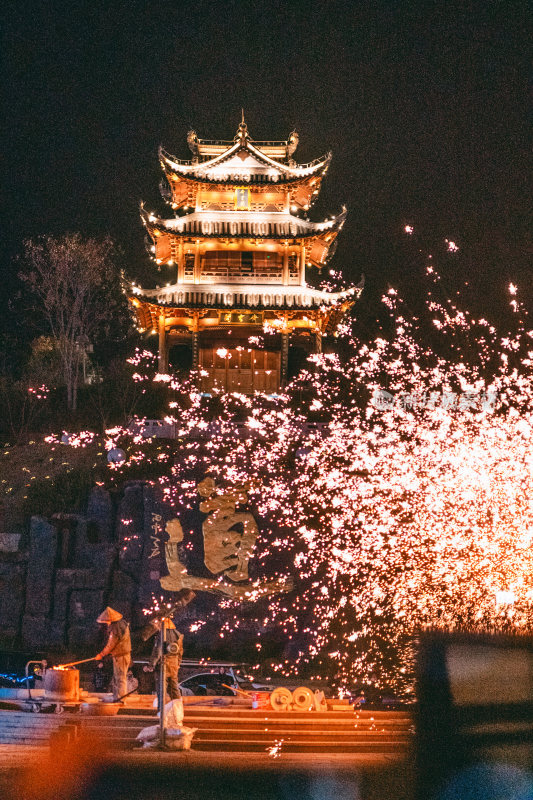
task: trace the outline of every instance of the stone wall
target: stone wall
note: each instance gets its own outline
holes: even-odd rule
[[[30,651],[94,651],[101,643],[101,630],[95,619],[107,604],[120,611],[129,620],[142,622],[140,601],[144,544],[145,490],[142,482],[127,484],[121,495],[113,498],[110,493],[99,487],[92,490],[85,515],[54,515],[51,519],[31,518],[27,550],[10,552],[0,548],[0,647],[19,648]]]
[[[27,557],[26,553],[10,552],[0,552],[0,640],[10,647],[14,647],[20,638],[21,627],[25,606],[27,562]]]

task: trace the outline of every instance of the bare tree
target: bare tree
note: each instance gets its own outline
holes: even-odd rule
[[[75,411],[77,406],[77,390],[85,343],[102,333],[102,328],[112,324],[112,313],[105,294],[110,285],[117,285],[117,272],[113,262],[113,244],[111,239],[84,239],[77,233],[57,238],[47,236],[24,242],[23,269],[19,276],[42,302],[44,314],[51,334],[56,341],[61,360],[64,381],[66,386],[68,410]]]
[[[25,379],[15,381],[7,377],[0,377],[0,403],[3,410],[3,426],[8,434],[12,444],[17,445],[27,440],[29,432],[33,429],[38,418],[43,411],[48,394],[48,388],[43,385],[33,385]]]
[[[134,380],[132,373],[136,370],[120,359],[114,359],[108,366],[107,373],[93,388],[88,400],[100,419],[103,432],[110,426],[111,419],[116,424],[126,426],[133,416],[146,390],[144,381]]]

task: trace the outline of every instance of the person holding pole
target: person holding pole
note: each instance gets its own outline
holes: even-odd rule
[[[177,613],[179,609],[183,609],[195,597],[195,593],[190,589],[180,589],[173,601],[173,612],[167,612],[167,616],[153,621],[146,627],[142,637],[146,642],[154,633],[158,634],[150,660],[150,664],[144,667],[145,671],[153,671],[155,666],[159,661],[157,695],[158,706],[160,710],[159,733],[159,749],[165,749],[165,689],[169,689],[170,699],[179,699],[181,695],[178,683],[178,674],[183,652],[183,635],[177,631],[174,624],[170,618],[170,613]],[[169,670],[172,676],[169,687],[167,687],[167,664],[170,658]]]
[[[164,666],[165,697],[163,705],[169,700],[181,698],[178,682],[178,674],[183,654],[183,635],[176,628],[172,620],[167,617],[162,620],[157,620],[152,623],[155,632],[160,634],[156,636],[150,659],[150,663],[144,670],[149,671],[154,671],[157,665]],[[159,707],[161,694],[160,679],[160,670],[156,670],[156,678],[157,694]],[[164,660],[164,665],[160,665],[162,656]],[[160,633],[163,624],[164,636]]]
[[[123,619],[123,615],[108,606],[97,618],[97,622],[108,626],[108,634],[107,643],[100,653],[96,655],[95,660],[100,661],[107,655],[111,655],[113,662],[113,698],[115,702],[128,693],[127,682],[127,675],[131,660],[131,642],[129,624]]]

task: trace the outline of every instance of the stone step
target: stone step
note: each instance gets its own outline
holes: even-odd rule
[[[380,731],[339,731],[324,729],[311,732],[300,729],[273,728],[265,729],[255,728],[217,729],[205,727],[197,729],[197,736],[221,739],[230,739],[249,736],[280,736],[305,739],[309,741],[317,741],[324,738],[333,738],[368,741],[373,740],[395,739],[400,741],[409,741],[413,735],[407,731],[384,732]],[[103,737],[116,737],[135,738],[141,729],[133,728],[91,728],[84,727],[82,731]],[[23,732],[27,735],[31,733]]]
[[[215,719],[209,716],[195,717],[184,716],[184,724],[190,727],[205,727],[222,729],[247,727],[262,728],[275,728],[284,727],[288,729],[300,728],[307,730],[311,733],[317,730],[327,729],[341,732],[354,730],[369,731],[409,731],[413,725],[410,721],[400,723],[392,721],[371,722],[355,720],[338,721],[330,722],[321,719],[301,720],[294,720],[285,718],[268,720],[255,718],[242,720],[233,718],[223,719]],[[159,720],[155,717],[149,718],[130,718],[118,716],[113,718],[97,717],[78,717],[84,726],[99,728],[103,726],[111,727],[130,728],[145,727],[158,724]]]
[[[318,714],[311,714],[301,717],[293,716],[289,714],[278,715],[274,714],[267,716],[259,714],[255,716],[244,716],[232,714],[222,715],[212,714],[208,711],[201,714],[193,714],[185,713],[184,720],[185,724],[192,726],[207,723],[214,725],[303,725],[310,727],[323,726],[344,728],[356,725],[366,728],[374,727],[383,728],[395,728],[399,727],[408,728],[414,723],[411,717],[388,717],[375,719],[350,716],[339,719],[331,719]],[[147,717],[120,715],[108,719],[143,721],[145,725],[156,724],[159,719],[155,716]],[[92,719],[102,719],[100,716]]]
[[[378,736],[358,737],[348,737],[322,736],[312,737],[293,735],[285,735],[281,732],[260,733],[255,731],[247,732],[243,731],[232,735],[217,736],[208,731],[197,731],[194,736],[194,742],[199,744],[210,743],[214,746],[217,742],[222,746],[229,746],[237,742],[245,742],[255,745],[262,744],[266,747],[276,741],[282,740],[295,746],[304,746],[310,749],[314,747],[320,748],[331,745],[340,748],[357,746],[380,745],[407,747],[411,741],[411,737],[382,737]],[[137,741],[136,736],[127,736],[117,731],[113,734],[102,736],[100,741],[104,741],[111,745],[116,742],[129,742],[133,745]]]
[[[61,714],[50,712],[35,713],[30,711],[0,711],[0,723],[4,720],[31,720],[52,721],[58,719],[64,719],[68,716],[78,716],[73,712],[65,712]]]
[[[196,741],[196,736],[192,743],[193,749],[201,751],[254,752],[265,752],[274,747],[279,747],[279,752],[288,753],[330,753],[371,754],[396,754],[405,753],[407,749],[407,744],[387,743],[357,743],[331,742],[320,744],[315,743],[281,742],[274,740],[269,746],[262,742],[249,742],[245,740],[240,740],[222,742],[218,741]]]
[[[0,733],[0,744],[27,744],[48,746],[50,739],[50,734],[35,735],[15,734],[4,735]]]
[[[326,726],[319,728],[309,729],[303,726],[253,726],[249,725],[239,726],[215,726],[208,723],[198,728],[198,735],[208,734],[219,738],[252,735],[277,735],[305,737],[311,740],[326,736],[335,736],[340,738],[367,737],[384,738],[410,738],[410,731],[405,729],[389,730],[352,728],[338,729]],[[149,726],[129,725],[88,723],[84,722],[79,725],[79,731],[95,733],[99,735],[122,736],[135,736],[142,728]]]
[[[213,706],[202,704],[195,705],[191,704],[184,707],[185,716],[189,717],[206,714],[223,717],[228,714],[241,718],[249,717],[254,718],[260,717],[275,718],[288,717],[292,719],[313,717],[313,718],[346,720],[355,717],[362,720],[366,719],[379,720],[389,718],[411,720],[413,714],[409,711],[399,711],[395,710],[381,711],[370,711],[355,709],[351,709],[344,711],[291,711],[285,712],[272,709],[252,709],[247,707],[229,706]],[[125,707],[120,712],[120,716],[155,716],[154,708]]]
[[[280,732],[284,735],[295,735],[315,738],[323,735],[345,737],[359,736],[364,737],[374,736],[383,738],[390,737],[411,737],[411,731],[407,729],[386,730],[353,728],[349,729],[337,729],[325,727],[309,729],[297,726],[248,726],[218,727],[207,725],[199,726],[191,725],[187,727],[197,727],[199,731],[209,731],[215,736],[233,736],[240,733],[244,735],[256,730],[259,734]],[[55,726],[10,726],[0,727],[0,735],[4,737],[12,735],[37,736],[46,736],[60,728],[71,727],[62,725]],[[109,735],[114,732],[118,734],[135,736],[141,729],[149,726],[119,726],[87,725],[83,724],[77,729],[102,735]]]
[[[37,715],[26,720],[0,720],[0,729],[15,727],[20,727],[29,728],[34,727],[43,728],[47,727],[52,728],[58,725],[63,724],[66,722],[65,718],[55,717],[50,720]]]
[[[186,710],[184,717],[186,724],[193,724],[207,720],[214,724],[265,724],[304,724],[310,726],[317,726],[329,725],[342,727],[356,724],[362,727],[408,727],[412,725],[412,718],[408,716],[397,717],[393,716],[372,718],[373,717],[360,717],[353,714],[340,717],[331,717],[318,713],[309,712],[308,714],[300,715],[289,713],[273,713],[266,715],[258,712],[245,715],[228,712],[224,714],[204,710],[193,714]],[[114,719],[121,720],[127,719],[140,720],[145,719],[147,725],[152,720],[157,721],[157,717],[153,715],[148,716],[142,715],[126,715],[120,714]]]
[[[49,731],[54,730],[58,727],[65,724],[65,721],[58,720],[57,724],[37,724],[33,723],[29,724],[5,723],[0,723],[0,731],[19,730],[31,731],[34,730],[47,730]]]
[[[220,752],[261,753],[268,752],[275,748],[279,748],[279,752],[288,753],[318,753],[367,754],[384,754],[397,755],[406,753],[408,749],[408,743],[383,742],[373,743],[329,742],[321,744],[282,740],[273,738],[268,742],[263,741],[235,740],[230,741],[210,740],[198,740],[195,735],[192,742],[192,749],[197,751],[210,752]],[[139,742],[118,739],[108,743],[109,750],[133,750],[142,749]]]
[[[208,706],[201,704],[196,705],[184,705],[185,714],[205,713],[206,712],[223,715],[229,713],[240,716],[256,716],[260,715],[271,716],[278,716],[285,715],[293,717],[298,717],[319,716],[324,718],[333,719],[335,718],[342,719],[348,716],[356,715],[361,718],[375,719],[392,717],[397,718],[405,717],[410,719],[412,715],[411,711],[405,710],[381,710],[371,711],[356,709],[352,709],[340,711],[333,711],[329,710],[325,711],[299,711],[295,710],[287,711],[282,711],[266,708],[261,708],[255,709],[232,706],[227,707],[213,706]]]
[[[348,719],[356,718],[362,721],[411,720],[413,714],[397,712],[381,712],[374,714],[366,714],[357,711],[345,712],[290,711],[289,712],[259,709],[255,710],[246,710],[210,708],[202,707],[196,708],[185,707],[184,714],[189,717],[211,715],[209,716],[224,718],[229,716],[241,719],[254,719],[258,718],[277,719],[283,718],[298,719],[315,719],[344,721]],[[152,717],[156,715],[152,711]],[[120,716],[124,716],[121,711]]]
[[[305,731],[278,729],[263,731],[255,729],[240,729],[236,731],[215,731],[211,729],[197,730],[194,738],[220,740],[233,740],[241,738],[259,739],[286,738],[293,740],[300,740],[308,742],[318,742],[325,739],[343,741],[392,741],[405,742],[410,741],[412,737],[408,734],[383,734],[375,732],[353,732],[345,734],[333,731],[325,730],[311,734]]]

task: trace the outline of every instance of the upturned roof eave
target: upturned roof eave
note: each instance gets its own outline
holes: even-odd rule
[[[266,166],[277,171],[278,175],[274,182],[273,176],[257,173],[263,180],[268,178],[271,183],[288,182],[309,179],[323,173],[329,165],[332,155],[330,151],[309,165],[297,165],[293,166],[282,163],[264,154],[249,141],[243,142],[239,140],[226,151],[212,159],[201,163],[191,161],[187,163],[182,163],[166,152],[161,145],[159,149],[159,155],[161,163],[165,171],[170,170],[180,177],[198,182],[217,183],[227,183],[232,181],[226,179],[222,180],[216,177],[208,177],[204,173],[211,169],[221,165],[242,149],[248,150],[255,158]],[[253,177],[252,171],[249,178]]]
[[[172,220],[165,220],[147,211],[141,203],[141,217],[147,228],[159,231],[176,237],[199,236],[203,238],[228,238],[298,239],[315,238],[331,233],[338,233],[343,226],[347,215],[346,207],[332,219],[319,222],[312,222],[278,212],[273,212],[268,215],[258,211],[259,218],[255,219],[250,216],[253,212],[220,211],[216,212],[193,212]],[[259,233],[248,230],[217,230],[207,231],[207,227],[203,223],[220,226],[235,224],[242,225],[268,225],[267,233]],[[289,227],[288,233],[285,226]]]
[[[361,284],[338,292],[330,292],[313,288],[308,286],[288,286],[276,284],[175,284],[171,286],[152,289],[145,289],[131,286],[127,296],[133,301],[142,302],[163,307],[180,307],[206,305],[205,297],[225,296],[230,294],[242,298],[248,296],[264,296],[292,298],[292,302],[286,308],[295,308],[294,301],[299,299],[301,303],[301,310],[317,309],[323,306],[327,308],[337,308],[346,303],[353,304],[359,296],[362,290]],[[199,297],[198,301],[176,302],[175,298],[177,294],[183,297]],[[280,304],[273,303],[264,306],[274,309],[281,308]],[[302,298],[307,298],[314,305],[307,305]],[[169,302],[164,302],[163,297],[169,297]],[[249,303],[244,303],[243,307],[247,307]],[[223,304],[223,308],[227,309],[227,304]],[[232,299],[232,305],[236,301]]]

